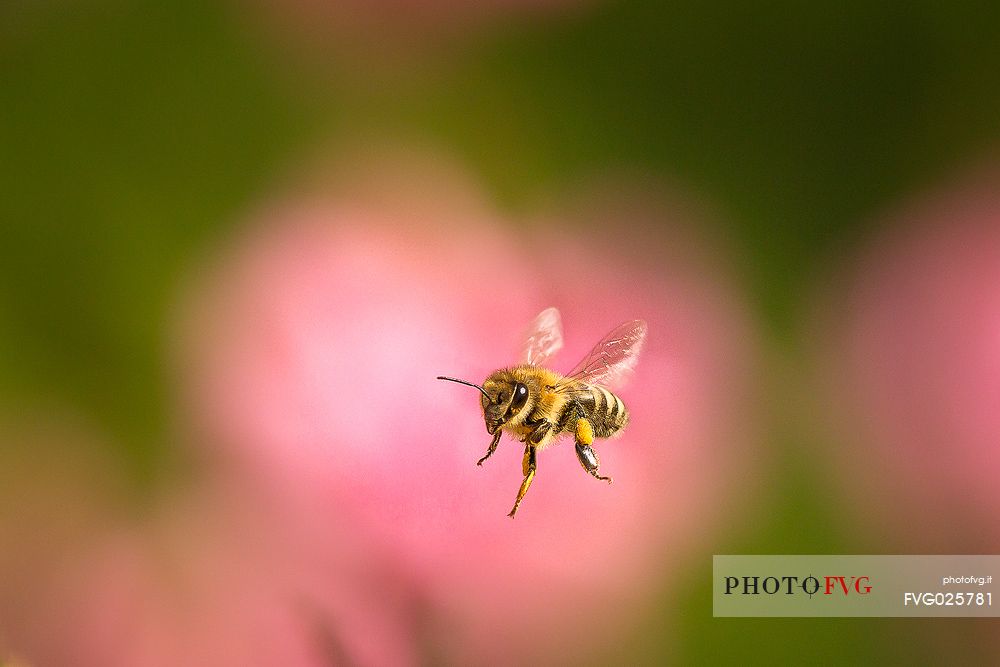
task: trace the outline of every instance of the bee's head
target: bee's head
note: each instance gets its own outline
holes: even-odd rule
[[[531,410],[528,405],[530,392],[527,385],[519,380],[510,370],[498,370],[489,376],[481,386],[465,381],[447,377],[437,378],[468,385],[479,389],[482,394],[480,398],[487,430],[490,434],[494,434],[507,423],[519,424]]]
[[[522,382],[509,370],[499,370],[490,375],[483,383],[484,392],[481,398],[487,430],[491,435],[507,423],[519,424],[531,410],[528,405],[530,393],[528,386]]]

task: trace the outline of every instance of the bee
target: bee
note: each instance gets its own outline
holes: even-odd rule
[[[548,308],[538,315],[528,328],[520,365],[495,370],[480,385],[456,378],[441,376],[436,378],[475,387],[481,392],[481,405],[487,432],[493,436],[486,453],[476,464],[480,466],[495,452],[503,432],[507,432],[525,444],[522,466],[523,479],[514,504],[508,516],[514,517],[536,474],[538,453],[567,433],[574,436],[576,454],[585,471],[598,479],[611,483],[613,478],[600,475],[600,463],[593,446],[594,438],[606,438],[619,434],[629,421],[629,413],[623,401],[609,389],[619,386],[633,370],[646,335],[647,325],[642,319],[625,322],[610,332],[566,375],[559,374],[543,365],[563,347],[561,319],[557,308]]]

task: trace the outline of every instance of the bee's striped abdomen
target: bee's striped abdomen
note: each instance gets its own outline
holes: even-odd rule
[[[604,438],[613,435],[627,424],[628,418],[628,413],[622,400],[607,389],[597,386],[588,387],[596,402],[592,414],[588,416],[594,428],[595,436]]]
[[[615,434],[627,424],[629,417],[627,410],[621,399],[608,390],[598,386],[583,385],[574,391],[576,399],[568,403],[559,420],[559,431],[572,431],[575,427],[576,419],[581,416],[585,417],[591,424],[594,437],[605,438]]]

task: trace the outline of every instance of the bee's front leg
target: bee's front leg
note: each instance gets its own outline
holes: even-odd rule
[[[525,439],[526,443],[533,446],[538,446],[554,428],[554,424],[546,419],[538,423]]]
[[[481,466],[485,460],[487,460],[495,451],[497,447],[502,434],[502,430],[498,430],[494,435],[487,452],[482,458],[477,461],[477,466]]]
[[[596,453],[591,446],[593,441],[593,428],[590,422],[585,418],[580,417],[577,421],[575,435],[576,442],[575,447],[578,458],[585,470],[596,478],[602,480],[612,483],[612,478],[599,475],[599,460]]]
[[[522,464],[522,469],[525,476],[520,488],[514,505],[508,516],[513,518],[535,475],[537,466],[536,453],[536,448],[530,444],[526,446]]]

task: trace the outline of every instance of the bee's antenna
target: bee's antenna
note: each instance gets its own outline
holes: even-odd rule
[[[481,393],[489,399],[492,400],[485,390],[479,385],[466,381],[454,378],[442,376],[437,376],[436,380],[437,379],[450,381],[458,383],[477,388]]]

